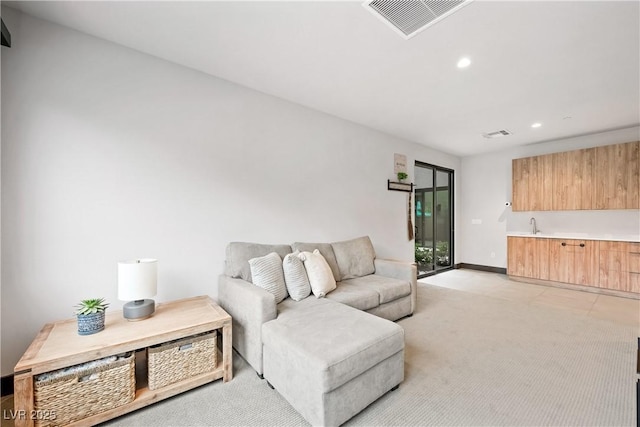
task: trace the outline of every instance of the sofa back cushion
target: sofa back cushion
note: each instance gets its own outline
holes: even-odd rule
[[[345,241],[337,242],[331,244],[339,270],[341,279],[342,280],[365,276],[375,272],[374,260],[375,258],[375,252],[372,244],[368,236],[364,236],[358,238]]]
[[[290,245],[278,245],[262,244],[243,242],[232,242],[227,245],[226,251],[225,270],[225,275],[234,278],[240,278],[247,281],[252,282],[251,272],[249,264],[249,259],[265,256],[272,252],[276,252],[281,258],[292,252]]]
[[[308,243],[296,242],[291,245],[293,250],[297,250],[301,252],[313,252],[316,248],[325,259],[329,266],[336,282],[341,280],[340,274],[340,270],[337,263],[331,243]]]

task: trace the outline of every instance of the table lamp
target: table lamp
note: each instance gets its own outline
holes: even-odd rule
[[[123,308],[123,317],[130,321],[142,320],[151,316],[155,310],[155,302],[152,298],[157,294],[157,259],[138,259],[136,260],[118,262],[118,299],[124,301],[128,301]]]

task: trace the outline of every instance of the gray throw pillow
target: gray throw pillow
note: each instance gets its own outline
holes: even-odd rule
[[[368,236],[364,236],[352,240],[337,242],[331,244],[340,272],[342,280],[365,276],[375,272],[374,260],[375,258],[375,252],[372,244]]]
[[[299,301],[307,297],[311,294],[311,286],[302,260],[298,256],[300,252],[296,250],[294,253],[288,254],[283,258],[283,269],[286,287],[289,295],[294,301]]]
[[[288,296],[284,277],[282,260],[276,251],[262,257],[253,258],[248,261],[250,266],[253,284],[266,290],[274,295],[278,304]]]

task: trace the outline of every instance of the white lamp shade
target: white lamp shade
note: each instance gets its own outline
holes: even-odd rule
[[[124,301],[141,300],[154,297],[157,292],[157,259],[140,259],[138,260],[124,261],[118,263],[118,299]]]

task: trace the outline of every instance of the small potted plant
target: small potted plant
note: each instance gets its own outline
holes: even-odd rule
[[[397,176],[399,182],[403,182],[408,176],[408,174],[404,172],[399,172],[398,171]]]
[[[104,298],[95,298],[80,301],[80,303],[76,305],[76,312],[78,327],[78,335],[90,335],[104,330],[105,326],[105,311],[110,303],[106,303]]]

